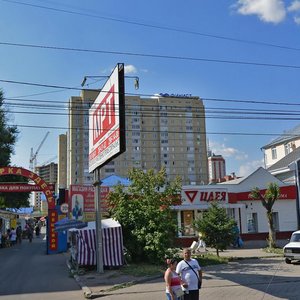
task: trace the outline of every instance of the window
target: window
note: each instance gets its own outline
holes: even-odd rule
[[[257,213],[250,213],[248,214],[247,215],[248,232],[250,233],[253,233],[258,232],[258,226],[257,217]]]
[[[190,210],[186,210],[188,211],[181,211],[181,218],[182,224],[181,222],[182,235],[185,236],[194,236],[195,234],[195,232],[193,228],[194,215],[194,211]]]
[[[287,143],[284,145],[285,155],[288,155],[291,151],[291,144],[289,143]]]
[[[271,150],[272,154],[272,159],[277,159],[277,152],[275,147],[274,146]]]

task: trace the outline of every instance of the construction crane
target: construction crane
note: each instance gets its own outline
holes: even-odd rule
[[[36,164],[37,155],[39,152],[39,151],[44,143],[50,132],[48,131],[45,136],[41,142],[39,146],[35,152],[34,154],[33,152],[33,148],[31,148],[31,152],[30,156],[29,165],[30,170],[35,170]]]

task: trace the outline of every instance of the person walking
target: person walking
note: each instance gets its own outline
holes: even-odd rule
[[[27,233],[30,244],[31,243],[33,238],[33,229],[31,225],[29,225],[27,229]]]
[[[177,265],[177,261],[174,259],[167,259],[166,262],[168,267],[166,271],[165,270],[164,278],[166,285],[166,294],[167,300],[181,300],[183,295],[183,290],[182,292],[181,284],[185,284],[181,281],[180,277],[175,271]]]
[[[22,229],[21,225],[18,225],[17,230],[16,228],[17,242],[18,243],[20,244],[22,241]]]
[[[176,267],[176,271],[180,276],[182,281],[186,283],[187,285],[184,292],[184,300],[198,300],[199,298],[199,289],[201,288],[202,282],[202,271],[200,266],[197,260],[192,258],[191,257],[191,249],[187,248],[186,247],[183,251],[183,260],[182,260],[178,263]]]
[[[10,242],[13,247],[16,243],[17,235],[16,233],[16,229],[14,228],[12,228],[10,234]]]

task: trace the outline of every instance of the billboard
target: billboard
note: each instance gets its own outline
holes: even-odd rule
[[[69,201],[69,210],[71,219],[82,221],[95,221],[95,205],[94,196],[95,190],[94,186],[82,185],[70,185],[69,196],[70,194]],[[101,212],[105,214],[108,212],[107,200],[106,197],[109,192],[109,187],[102,186],[100,187],[101,207]]]
[[[96,99],[89,111],[89,171],[90,173],[104,165],[120,154],[125,151],[125,106],[124,83],[124,64],[118,64],[115,68]]]

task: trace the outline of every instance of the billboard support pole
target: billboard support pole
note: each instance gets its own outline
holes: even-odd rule
[[[101,196],[100,192],[101,188],[100,171],[100,168],[96,168],[93,173],[94,173],[94,185],[95,189],[94,198],[95,202],[96,220],[96,251],[97,271],[98,273],[102,273],[104,272],[103,261],[103,253],[102,236],[101,215]]]

